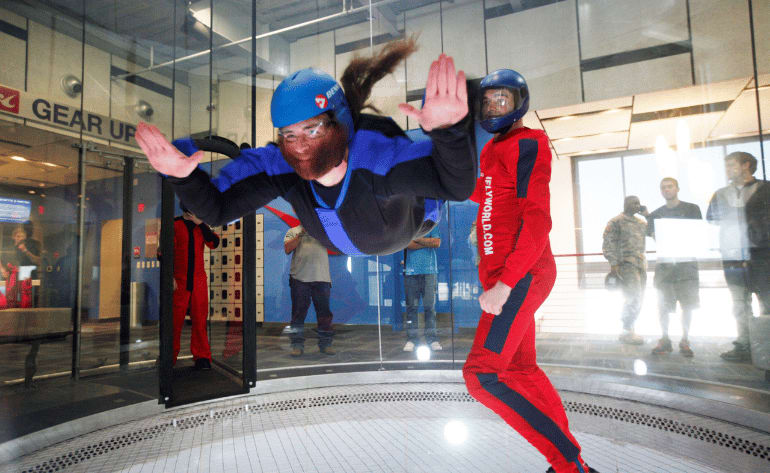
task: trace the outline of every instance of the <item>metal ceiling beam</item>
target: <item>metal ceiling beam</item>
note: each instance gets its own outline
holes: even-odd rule
[[[343,5],[343,10],[337,13],[272,31],[254,36],[253,38],[257,40],[266,38],[311,25],[328,21],[354,14],[368,11],[369,6],[353,7],[347,9],[347,5]],[[209,54],[214,51],[223,49],[242,44],[252,40],[252,35],[242,39],[186,56],[162,63],[156,65],[139,71],[115,76],[111,77],[114,81],[137,75],[159,68],[166,67],[175,63],[182,62]],[[372,8],[382,6],[400,1],[401,0],[381,0],[372,4]]]

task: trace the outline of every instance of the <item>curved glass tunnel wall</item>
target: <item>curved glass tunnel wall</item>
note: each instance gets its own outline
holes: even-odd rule
[[[312,65],[339,78],[352,57],[378,51],[386,42],[416,35],[419,49],[373,88],[372,104],[419,140],[418,125],[397,110],[402,101],[419,107],[430,62],[444,51],[469,77],[471,91],[485,74],[502,67],[515,68],[527,78],[532,100],[524,125],[545,130],[551,141],[551,244],[559,270],[555,288],[535,317],[540,362],[632,373],[642,362],[648,373],[727,383],[767,390],[764,361],[730,363],[720,358],[738,334],[719,249],[719,226],[700,219],[687,228],[688,241],[647,239],[647,283],[635,329],[644,339],[643,346],[620,345],[622,293],[606,291],[602,282],[610,268],[601,251],[607,222],[621,212],[623,197],[636,194],[651,211],[665,204],[658,185],[663,177],[677,177],[681,199],[698,205],[705,218],[713,191],[726,185],[724,155],[743,150],[760,160],[754,176],[765,179],[770,76],[770,7],[764,2],[697,1],[603,2],[592,0],[542,1],[514,7],[510,2],[469,1],[372,2],[372,8],[339,2],[307,2],[295,8],[261,4],[247,8],[229,1],[193,2],[188,9],[170,4],[128,12],[96,2],[46,2],[38,9],[19,1],[0,9],[1,58],[0,83],[4,94],[18,94],[20,107],[2,105],[0,120],[3,198],[25,215],[2,223],[2,263],[18,258],[14,233],[19,224],[31,220],[27,237],[39,245],[38,264],[18,264],[15,290],[4,275],[5,314],[46,313],[41,333],[27,332],[19,318],[7,317],[0,351],[7,353],[2,379],[6,395],[24,395],[25,382],[53,383],[57,376],[108,374],[122,367],[150,368],[159,354],[160,266],[157,257],[161,210],[161,180],[148,166],[132,136],[140,119],[154,124],[169,138],[215,134],[256,148],[276,139],[268,110],[273,89],[289,72]],[[402,252],[383,257],[330,256],[331,306],[335,324],[334,355],[319,353],[313,306],[306,319],[304,353],[291,357],[289,266],[283,243],[294,214],[287,202],[279,198],[256,212],[254,247],[245,248],[242,221],[214,229],[221,237],[220,247],[206,253],[209,294],[208,331],[214,359],[238,372],[241,367],[245,291],[255,291],[257,377],[283,376],[300,367],[321,370],[440,367],[461,368],[480,316],[476,250],[468,239],[478,206],[468,201],[447,203],[442,212],[435,304],[437,339],[442,349],[422,350],[430,364],[403,350],[407,340]],[[661,244],[667,257],[697,258],[699,305],[693,312],[689,340],[696,357],[684,358],[675,350],[681,335],[681,306],[669,317],[674,354],[651,355],[661,333],[655,276]],[[255,287],[243,288],[243,258],[254,250]],[[230,161],[210,153],[202,166],[215,174]],[[180,358],[190,364],[189,332],[184,328]],[[489,138],[477,125],[474,132],[479,151]],[[424,310],[420,304],[417,319],[423,344]],[[747,305],[759,316],[759,300],[755,294]],[[748,320],[762,330],[762,316]]]

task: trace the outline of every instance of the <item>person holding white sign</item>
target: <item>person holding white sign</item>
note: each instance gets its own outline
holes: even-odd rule
[[[690,346],[688,337],[693,309],[699,307],[699,278],[697,261],[693,255],[683,253],[668,255],[663,255],[659,252],[655,267],[654,285],[658,292],[659,316],[663,335],[652,352],[655,356],[670,353],[674,350],[668,335],[669,321],[669,314],[676,311],[677,300],[682,308],[682,337],[679,344],[679,352],[686,357],[692,357],[694,354]],[[679,188],[678,181],[671,177],[665,177],[660,184],[660,191],[667,203],[654,211],[647,217],[648,223],[647,234],[656,239],[660,246],[667,245],[677,247],[677,242],[664,241],[685,237],[686,233],[661,232],[659,227],[677,228],[678,219],[703,219],[700,209],[696,204],[680,201],[678,197]]]

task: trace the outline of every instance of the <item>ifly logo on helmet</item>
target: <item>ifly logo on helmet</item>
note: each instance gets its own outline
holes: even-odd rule
[[[316,105],[320,108],[326,108],[328,104],[328,100],[341,89],[339,84],[336,84],[326,92],[325,97],[323,94],[319,94],[315,97],[315,101]]]

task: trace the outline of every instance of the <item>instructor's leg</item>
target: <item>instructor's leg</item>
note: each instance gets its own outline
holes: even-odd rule
[[[500,314],[496,316],[486,313],[482,314],[471,351],[463,369],[463,373],[469,393],[480,402],[494,411],[542,453],[557,472],[587,473],[587,469],[580,458],[580,447],[569,431],[566,416],[560,398],[547,378],[535,363],[534,322],[534,313],[546,298],[553,284],[553,277],[546,280],[534,280],[528,273],[513,289]]]

